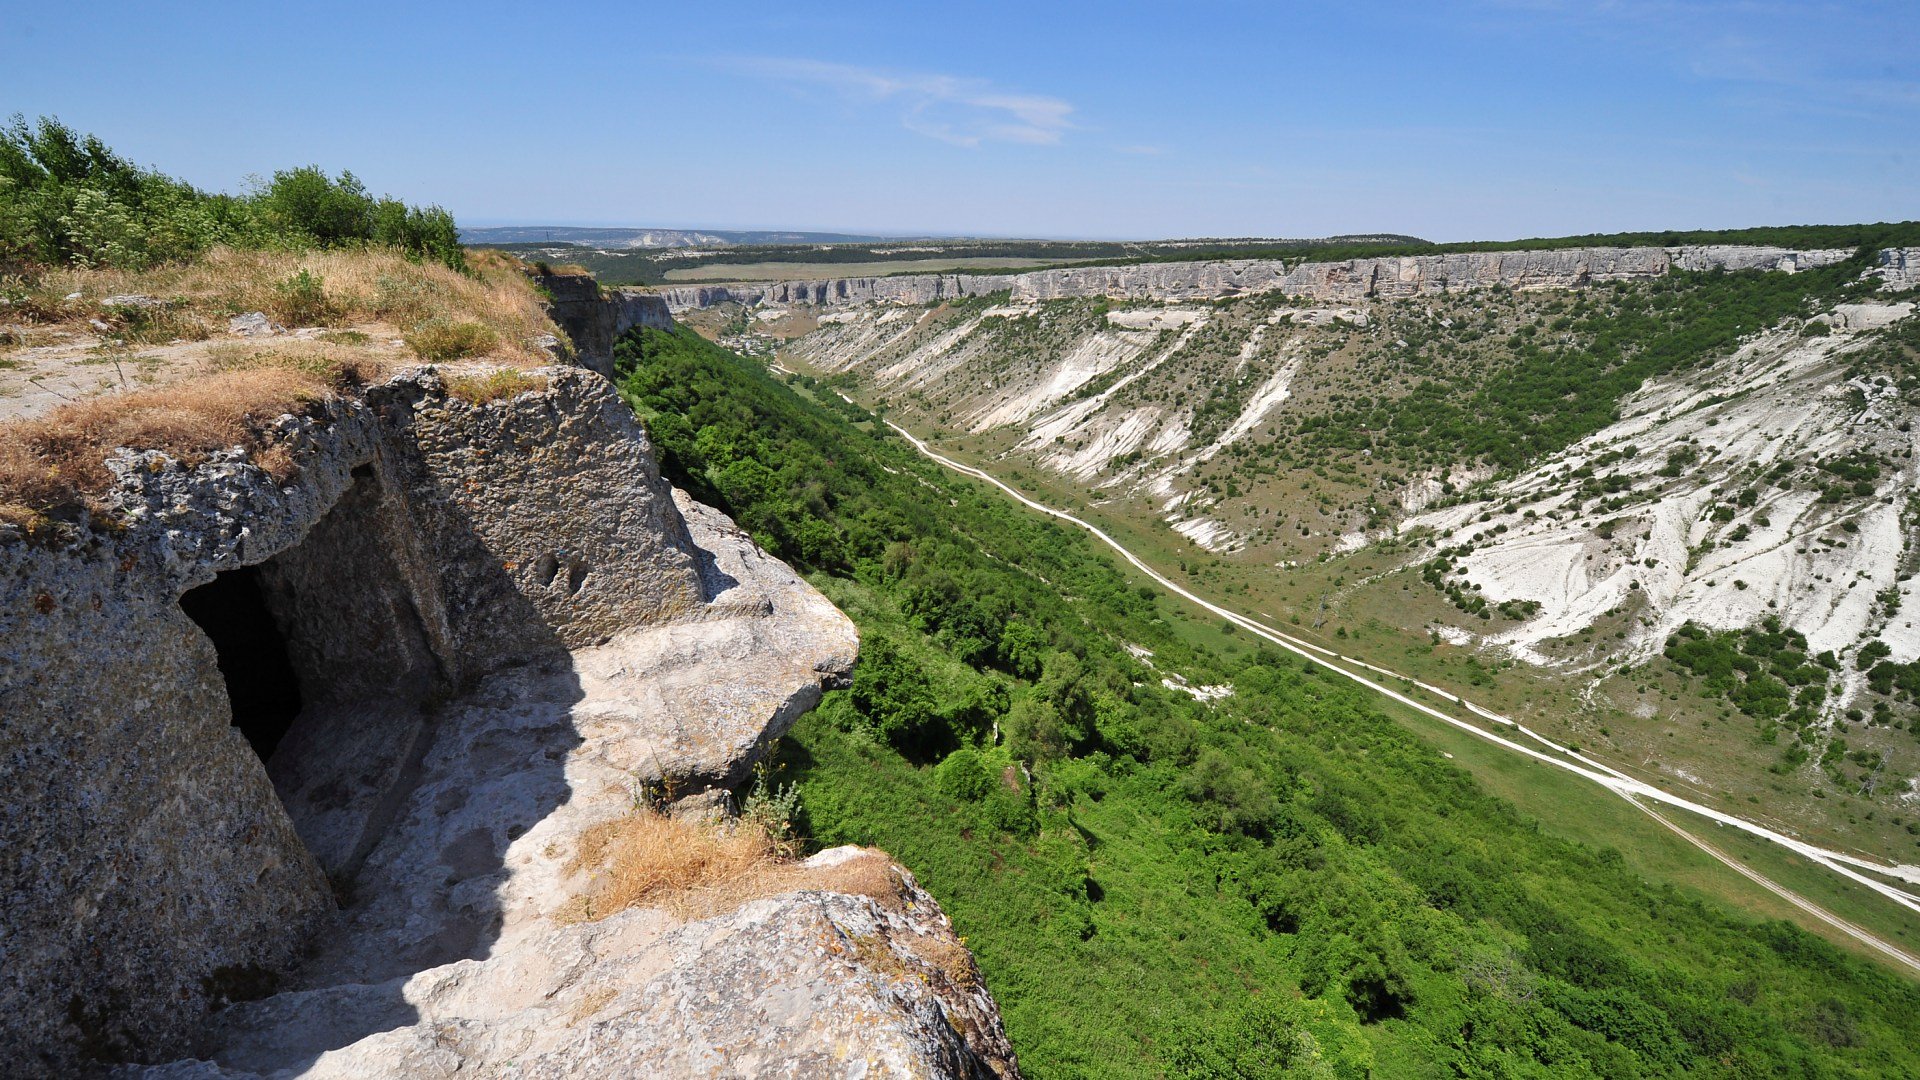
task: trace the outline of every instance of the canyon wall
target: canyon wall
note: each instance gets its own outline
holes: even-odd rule
[[[1772,269],[1792,271],[1829,265],[1851,256],[1850,250],[1799,251],[1758,246],[1702,246],[1667,248],[1585,248],[1538,251],[1462,253],[1292,263],[1266,259],[1057,268],[1010,275],[937,274],[802,281],[671,286],[657,290],[672,312],[729,303],[839,307],[879,303],[922,305],[1007,292],[1014,302],[1099,297],[1120,300],[1185,301],[1274,292],[1313,300],[1351,301],[1375,297],[1400,297],[1479,287],[1545,288],[1657,277],[1673,269]]]
[[[548,294],[547,310],[550,318],[569,336],[579,363],[607,377],[613,378],[612,348],[620,336],[637,327],[671,329],[674,323],[664,298],[653,293],[630,290],[603,290],[592,276],[584,274],[546,274],[533,279]]]
[[[845,849],[796,868],[785,891],[692,918],[655,907],[582,913],[595,880],[578,866],[587,834],[635,812],[643,791],[668,790],[686,814],[721,814],[760,756],[852,666],[858,640],[850,620],[727,520],[664,482],[646,433],[606,379],[575,366],[526,372],[522,391],[498,400],[466,401],[435,368],[420,368],[275,422],[268,441],[292,463],[271,473],[238,448],[194,462],[122,448],[102,514],[49,535],[0,524],[0,1024],[16,1048],[0,1076],[64,1075],[115,1063],[157,1063],[155,1077],[410,1076],[463,1071],[525,1075],[737,1073],[777,1061],[799,1075],[861,1059],[891,1075],[1017,1077],[992,999],[937,904],[882,853]]]
[[[1889,248],[1879,252],[1878,263],[1873,272],[1884,280],[1889,287],[1900,289],[1912,288],[1920,284],[1920,249],[1908,248]]]

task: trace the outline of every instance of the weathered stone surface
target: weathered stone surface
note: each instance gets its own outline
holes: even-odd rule
[[[1902,290],[1920,285],[1920,249],[1906,248],[1891,248],[1882,250],[1879,254],[1878,264],[1872,272],[1883,280],[1887,287]]]
[[[153,1061],[188,1050],[202,1058],[153,1068],[158,1076],[284,1075],[409,1076],[539,1066],[534,1075],[823,1075],[864,1062],[889,1075],[1014,1075],[994,1006],[936,905],[903,876],[898,904],[816,891],[772,898],[697,924],[639,910],[587,925],[554,918],[584,886],[567,869],[582,831],[630,810],[639,785],[664,778],[718,806],[770,744],[850,670],[858,644],[850,621],[727,520],[661,481],[645,433],[603,379],[573,367],[537,371],[543,388],[482,405],[451,397],[433,369],[420,369],[277,426],[276,441],[298,466],[284,485],[234,451],[190,467],[157,453],[123,451],[113,463],[119,521],[48,546],[0,532],[0,855],[0,1026],[28,1051],[0,1075],[62,1073],[91,1060]],[[232,716],[215,645],[180,605],[183,593],[243,566],[277,631],[301,709],[263,766]],[[207,1016],[210,1006],[272,989],[272,996]]]
[[[683,924],[657,909],[632,909],[589,924],[542,923],[509,951],[440,967],[408,979],[295,992],[231,1009],[220,1019],[224,1051],[214,1058],[146,1070],[146,1078],[247,1078],[290,1074],[311,1078],[420,1077],[507,1073],[528,1077],[938,1077],[1003,1080],[1019,1075],[996,1009],[945,917],[905,870],[886,864],[895,887],[882,898],[811,889],[752,901],[724,914]],[[840,847],[810,860],[824,869],[862,858],[887,862],[882,853]],[[368,1031],[364,1038],[338,1046],[340,1030]]]
[[[1010,275],[943,274],[667,287],[658,291],[673,312],[730,303],[779,305],[850,306],[877,303],[920,305],[1007,291],[1016,302],[1091,297],[1167,301],[1201,300],[1269,291],[1330,302],[1406,296],[1478,287],[1547,288],[1661,276],[1671,269],[1807,269],[1842,261],[1852,253],[1844,250],[1798,251],[1772,247],[1700,246],[1669,248],[1588,248],[1541,251],[1465,253],[1286,264],[1268,259],[1057,268]]]
[[[370,399],[387,422],[408,434],[385,463],[410,512],[410,527],[444,585],[441,604],[450,648],[465,664],[487,669],[539,649],[599,643],[623,628],[686,614],[702,602],[697,568],[668,487],[659,478],[650,443],[631,411],[605,380],[577,368],[548,368],[548,390],[479,406],[444,395],[429,377],[394,384]],[[501,618],[503,610],[523,606],[527,617]]]
[[[150,295],[140,294],[118,294],[104,297],[101,302],[103,308],[128,308],[144,310],[166,307],[166,303]]]
[[[581,274],[541,275],[534,280],[553,298],[547,306],[549,316],[569,335],[581,364],[608,377],[613,377],[612,349],[619,336],[639,326],[670,330],[674,324],[664,299],[653,293],[601,288],[592,276]]]
[[[0,1023],[25,1054],[0,1072],[58,1071],[82,1052],[113,1057],[178,1040],[217,991],[216,973],[283,967],[333,900],[318,867],[297,839],[258,759],[233,727],[213,645],[178,606],[178,597],[261,544],[290,544],[344,486],[346,468],[282,492],[258,469],[222,457],[195,471],[207,482],[194,486],[178,466],[153,455],[123,459],[124,501],[137,514],[123,532],[96,531],[60,549],[34,546],[17,536],[0,537],[0,782],[7,808],[0,816],[0,955]],[[365,446],[365,418],[331,433],[331,446]],[[247,527],[248,516],[265,503],[277,510]]]
[[[273,322],[262,312],[253,312],[235,316],[229,319],[229,332],[241,337],[260,337],[284,333],[284,328]]]

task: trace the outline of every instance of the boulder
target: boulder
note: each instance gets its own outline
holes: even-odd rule
[[[285,333],[285,329],[272,321],[263,312],[252,312],[231,317],[228,325],[230,333],[243,337],[264,337]]]

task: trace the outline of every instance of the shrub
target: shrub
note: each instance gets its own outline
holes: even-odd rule
[[[323,246],[368,238],[371,233],[371,200],[360,183],[351,172],[342,172],[337,180],[330,179],[315,165],[277,172],[260,196],[260,205],[266,216],[285,233],[302,234]]]
[[[452,216],[438,206],[418,208],[391,198],[373,199],[353,173],[344,171],[332,180],[316,165],[278,172],[258,198],[265,216],[285,235],[308,238],[322,246],[338,246],[360,242],[396,247],[456,268],[461,267],[463,258]]]
[[[976,802],[986,797],[993,788],[995,781],[977,751],[969,747],[961,747],[950,754],[935,768],[935,785],[942,794],[957,801]]]
[[[1167,1052],[1168,1075],[1179,1080],[1258,1080],[1288,1076],[1325,1077],[1331,1080],[1360,1080],[1373,1075],[1374,1057],[1367,1039],[1350,1020],[1343,1019],[1324,1001],[1296,999],[1278,991],[1252,997],[1233,1012],[1193,1019],[1180,1030]]]
[[[277,321],[289,326],[308,326],[324,324],[337,316],[338,310],[325,293],[322,279],[303,266],[298,272],[274,286],[275,302],[271,313]]]
[[[791,854],[796,846],[793,842],[793,825],[800,811],[799,792],[794,784],[781,785],[774,779],[775,770],[769,759],[763,759],[753,768],[753,780],[749,789],[740,800],[739,819],[743,826],[760,830],[778,847],[782,854]]]
[[[219,245],[258,249],[386,245],[460,270],[465,263],[452,216],[439,207],[413,207],[393,198],[374,199],[349,171],[332,179],[314,165],[278,172],[260,190],[240,196],[207,193],[157,171],[136,166],[91,136],[82,136],[55,119],[44,117],[31,127],[18,115],[0,131],[0,267],[38,264],[137,269],[191,259]]]
[[[482,355],[493,349],[498,343],[498,335],[490,328],[478,322],[437,317],[421,321],[403,335],[404,342],[416,355],[431,362],[441,362]]]

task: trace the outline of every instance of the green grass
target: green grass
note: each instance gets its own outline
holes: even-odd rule
[[[1755,918],[1788,920],[1875,964],[1888,962],[1881,954],[1731,870],[1659,824],[1624,799],[1585,780],[1491,744],[1394,703],[1383,703],[1381,710],[1472,774],[1489,792],[1536,819],[1551,834],[1589,846],[1618,850],[1637,873],[1650,880],[1678,883]],[[1782,886],[1882,938],[1920,952],[1920,918],[1774,844],[1684,811],[1662,806],[1660,814]]]

